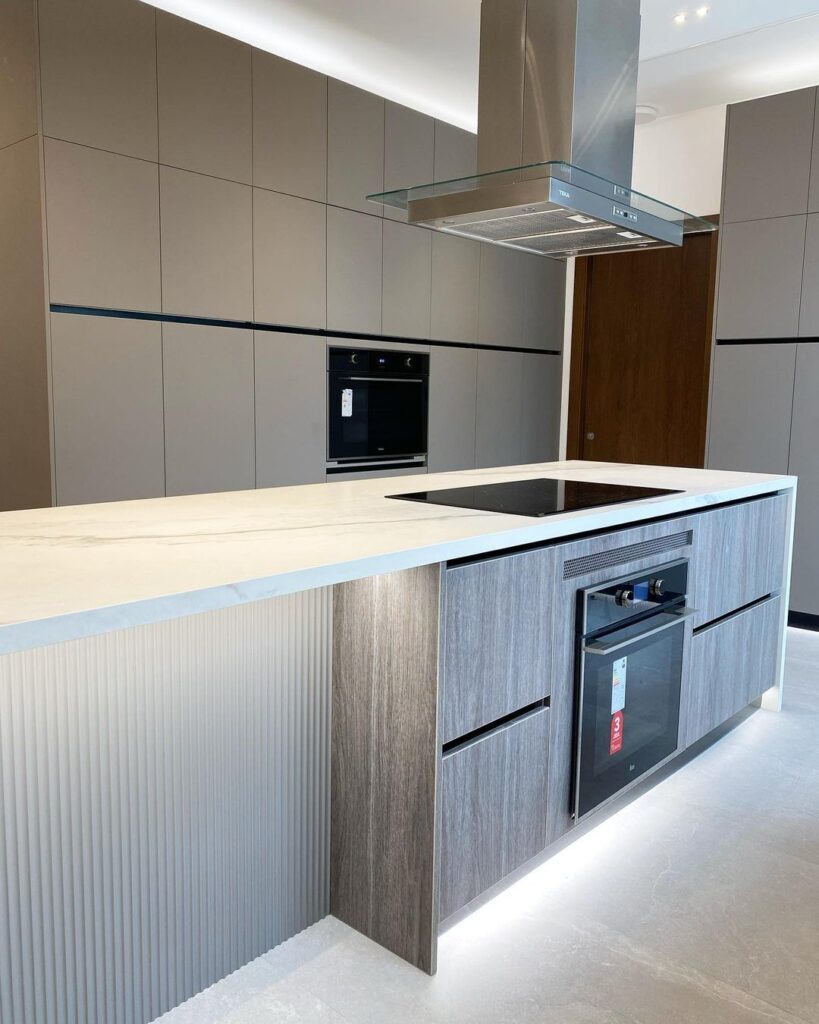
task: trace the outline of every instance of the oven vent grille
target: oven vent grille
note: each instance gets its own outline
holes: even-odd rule
[[[691,545],[693,532],[689,530],[628,545],[567,560],[563,568],[563,579],[567,580],[587,575],[596,571],[626,564],[640,559]]]

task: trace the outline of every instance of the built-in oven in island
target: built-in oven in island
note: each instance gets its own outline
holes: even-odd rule
[[[572,813],[578,820],[677,751],[686,620],[693,612],[686,605],[688,561],[681,560],[654,567],[651,571],[606,582],[578,592],[577,625],[575,761]]]
[[[364,349],[328,348],[328,439],[327,472],[332,474],[374,469],[424,467],[427,458],[429,355],[401,350],[384,351]]]

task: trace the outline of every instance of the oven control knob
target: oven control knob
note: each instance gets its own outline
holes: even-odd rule
[[[413,364],[411,356],[408,356],[405,361],[405,365],[409,368],[411,368]]]
[[[358,354],[353,352],[350,356],[350,363],[355,366],[358,362]]]
[[[616,591],[616,600],[617,604],[623,607],[631,607],[634,602],[634,592],[632,587],[626,587]]]
[[[650,581],[649,590],[651,596],[659,598],[663,596],[665,592],[665,581],[661,578],[655,578]]]

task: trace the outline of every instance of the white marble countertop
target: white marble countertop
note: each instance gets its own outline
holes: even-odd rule
[[[487,470],[369,480],[0,513],[0,654],[31,648],[372,575],[635,522],[792,487],[796,478],[712,471],[579,462],[565,462]],[[681,489],[680,494],[537,519],[385,499],[385,495],[417,490],[490,483],[539,476]]]

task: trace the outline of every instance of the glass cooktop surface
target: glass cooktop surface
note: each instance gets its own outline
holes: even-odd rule
[[[488,484],[477,484],[463,487],[413,492],[387,496],[395,499],[505,514],[538,517],[649,498],[682,492],[678,490],[549,478],[534,478],[516,481]]]

